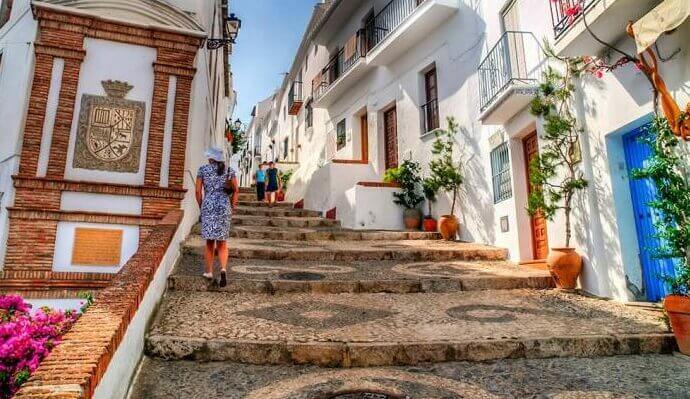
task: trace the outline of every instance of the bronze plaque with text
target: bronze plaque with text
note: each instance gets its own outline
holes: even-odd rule
[[[119,266],[120,262],[123,236],[123,230],[87,228],[76,228],[72,256],[72,264],[79,266],[109,266],[107,267]]]

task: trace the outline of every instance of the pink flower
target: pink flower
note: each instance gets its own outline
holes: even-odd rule
[[[30,312],[31,306],[20,297],[15,295],[0,295],[0,314],[2,318],[0,322],[0,399],[8,399],[18,390],[20,385],[39,367],[40,363],[61,340],[61,336],[68,331],[78,318],[78,313],[73,311],[66,312],[47,308],[40,309],[33,313]]]

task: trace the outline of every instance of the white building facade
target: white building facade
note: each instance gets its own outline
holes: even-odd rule
[[[204,149],[223,145],[226,120],[235,103],[229,60],[230,46],[207,47],[208,39],[228,39],[228,0],[155,0],[45,0],[0,0],[0,115],[4,122],[0,157],[0,288],[14,290],[102,287],[136,251],[155,221],[170,210],[181,208],[186,212],[182,229],[189,229],[199,218],[193,190],[197,167],[206,162]],[[80,150],[84,144],[83,135],[96,131],[102,115],[119,112],[116,108],[125,109],[126,117],[108,128],[124,136],[123,155],[95,156],[94,149]],[[111,237],[113,259],[80,258],[78,241],[91,234]]]
[[[334,212],[347,228],[364,229],[402,229],[401,210],[391,202],[394,188],[381,184],[384,171],[408,158],[419,161],[427,173],[435,129],[446,127],[446,117],[455,117],[461,128],[456,138],[461,151],[465,180],[457,213],[461,222],[460,239],[508,248],[513,261],[525,263],[542,261],[549,247],[563,246],[565,238],[563,219],[558,215],[553,222],[532,219],[525,210],[529,188],[526,163],[539,149],[542,125],[527,109],[546,63],[541,46],[547,40],[560,56],[599,56],[610,61],[617,59],[588,34],[581,19],[564,16],[557,0],[512,0],[490,1],[462,0],[335,0],[318,3],[292,66],[271,107],[271,118],[260,133],[275,150],[270,158],[295,164],[288,200],[304,200],[305,208]],[[585,132],[581,138],[582,169],[591,184],[578,198],[573,223],[574,245],[584,257],[585,267],[580,281],[583,288],[592,294],[623,300],[658,300],[653,288],[646,290],[659,266],[646,255],[646,244],[638,215],[646,209],[628,175],[637,166],[634,155],[638,151],[632,139],[652,116],[652,92],[645,76],[630,64],[600,78],[585,76],[578,84],[575,112]],[[634,54],[634,42],[625,35],[626,21],[639,19],[661,1],[613,0],[585,0],[586,20],[601,38]],[[690,61],[687,40],[690,35],[690,23],[685,22],[678,30],[659,39],[658,50],[663,59],[659,68],[679,105],[689,101]],[[434,208],[434,217],[450,212],[450,197],[443,194]]]

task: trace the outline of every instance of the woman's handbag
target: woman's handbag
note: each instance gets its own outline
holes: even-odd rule
[[[233,185],[232,180],[233,179],[229,178],[225,181],[223,188],[224,191],[227,195],[232,197],[235,191]],[[229,172],[228,174],[228,178],[230,176]]]

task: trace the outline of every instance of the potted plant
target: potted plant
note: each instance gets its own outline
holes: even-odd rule
[[[571,214],[575,194],[586,188],[588,184],[579,168],[581,157],[579,143],[580,128],[570,110],[574,87],[571,80],[580,73],[577,67],[580,59],[560,59],[565,65],[564,74],[549,66],[545,72],[537,94],[531,104],[531,113],[544,121],[544,132],[540,137],[543,144],[538,155],[530,162],[529,171],[530,184],[535,188],[529,196],[527,210],[532,217],[541,213],[548,220],[553,221],[558,210],[563,212],[565,228],[565,247],[552,247],[547,258],[547,264],[557,286],[564,289],[574,289],[582,269],[582,258],[571,245]]]
[[[657,190],[656,198],[648,204],[661,215],[655,222],[656,235],[662,243],[661,247],[650,249],[655,257],[676,260],[674,276],[663,276],[671,291],[663,302],[680,351],[690,356],[690,165],[678,153],[681,146],[687,146],[687,143],[682,144],[674,134],[667,120],[659,117],[654,120],[650,134],[645,139],[652,151],[651,157],[647,160],[644,168],[632,171],[633,177],[650,179],[655,185]]]
[[[281,202],[285,200],[285,198],[287,191],[288,184],[294,172],[295,171],[289,170],[288,171],[281,173],[279,177],[281,185],[279,192],[277,194],[277,201]]]
[[[423,202],[424,198],[420,192],[421,188],[420,166],[418,162],[409,160],[405,160],[399,167],[387,171],[383,179],[387,182],[397,182],[400,186],[400,191],[393,194],[395,198],[394,202],[404,208],[403,215],[404,224],[406,229],[411,229],[418,230],[421,223],[421,213],[418,206]]]
[[[431,173],[430,179],[432,179],[437,188],[445,191],[451,193],[452,199],[451,212],[440,217],[438,224],[439,231],[444,239],[450,241],[455,240],[459,227],[459,221],[455,213],[455,209],[460,187],[463,182],[463,177],[460,171],[461,164],[453,159],[455,143],[455,135],[459,132],[459,127],[454,118],[450,117],[447,120],[448,126],[447,130],[436,131],[436,138],[432,148],[432,159],[429,164]]]
[[[423,223],[423,227],[424,231],[429,232],[437,232],[437,221],[433,218],[432,213],[432,204],[437,200],[438,185],[434,179],[430,178],[425,178],[422,183],[422,187],[424,196],[427,202],[428,208],[428,214],[424,218]]]

